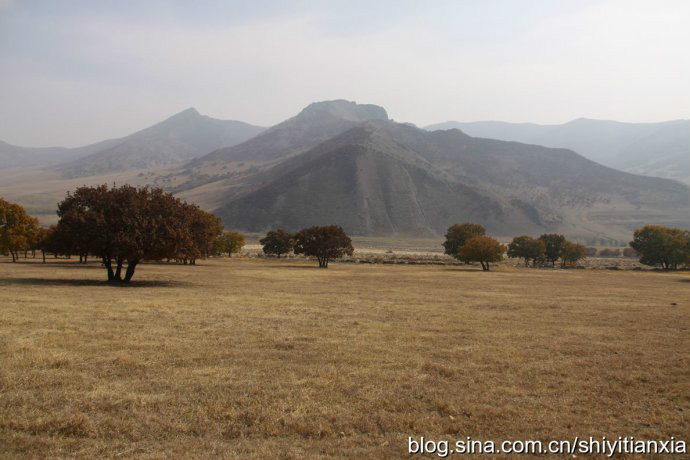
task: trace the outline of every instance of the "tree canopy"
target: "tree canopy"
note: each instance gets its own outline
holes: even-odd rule
[[[160,189],[147,187],[139,188],[127,185],[110,189],[105,185],[89,187],[81,187],[66,197],[58,206],[59,221],[53,237],[58,244],[62,245],[65,253],[77,252],[94,255],[101,258],[106,269],[109,282],[130,282],[137,264],[144,260],[158,260],[164,258],[174,258],[188,260],[193,263],[197,258],[205,257],[211,253],[215,239],[222,229],[219,219],[193,205],[187,204]],[[126,261],[127,265],[124,277],[120,274]]]
[[[503,254],[506,250],[505,246],[491,237],[480,235],[471,238],[465,242],[459,250],[457,254],[458,259],[465,262],[480,262],[481,266],[484,271],[490,271],[490,262],[499,262],[502,258]]]
[[[282,254],[288,254],[293,250],[295,243],[293,235],[284,229],[280,228],[279,229],[271,230],[267,233],[265,237],[259,240],[259,242],[262,246],[263,252],[270,255],[276,255],[279,259]]]
[[[525,265],[529,265],[530,259],[535,266],[537,262],[545,257],[545,252],[546,248],[543,241],[524,235],[513,238],[512,242],[508,245],[508,249],[507,251],[508,257],[517,258],[523,258],[525,262]]]
[[[354,251],[351,240],[340,226],[332,225],[330,226],[317,226],[306,228],[301,230],[294,236],[295,242],[294,250],[295,254],[303,254],[308,256],[317,257],[320,268],[327,268],[330,259],[342,257],[344,255],[352,255]]]
[[[40,229],[37,219],[28,215],[22,206],[12,203],[0,198],[0,253],[6,254],[10,253],[13,263],[17,261],[19,252],[29,250],[36,245],[39,237]]]
[[[583,245],[568,241],[565,241],[561,248],[561,257],[563,261],[563,266],[565,267],[569,265],[575,265],[577,261],[586,258],[586,247]]]
[[[230,231],[223,231],[216,239],[214,243],[213,253],[216,255],[228,254],[230,258],[234,253],[239,253],[245,244],[245,239],[244,235],[238,232]]]
[[[554,267],[556,262],[561,257],[562,249],[564,244],[566,240],[564,236],[559,234],[543,234],[538,239],[544,242],[545,248],[545,258],[552,263]]]
[[[677,269],[678,266],[684,264],[690,264],[690,232],[686,230],[656,225],[648,225],[635,231],[633,239],[630,243],[631,247],[640,254],[640,263],[651,266],[660,266],[665,269]]]
[[[455,224],[449,227],[445,236],[445,240],[443,244],[445,250],[445,254],[456,257],[460,248],[472,237],[485,235],[486,231],[484,227],[478,224],[468,223],[461,224]]]

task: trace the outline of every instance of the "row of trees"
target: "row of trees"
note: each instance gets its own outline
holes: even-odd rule
[[[340,226],[332,225],[330,226],[315,226],[303,229],[294,234],[282,229],[277,229],[269,231],[266,236],[259,241],[264,253],[280,257],[291,252],[317,258],[320,268],[327,268],[330,260],[347,255],[352,255],[354,250],[351,240]]]
[[[524,259],[526,266],[532,262],[533,267],[548,262],[554,267],[559,258],[564,266],[573,266],[580,260],[587,256],[587,248],[580,244],[569,241],[562,235],[558,234],[544,234],[537,238],[533,238],[526,235],[515,237],[508,246],[508,257],[519,258]]]
[[[173,259],[192,264],[199,258],[215,255],[238,253],[246,241],[241,233],[224,231],[218,218],[159,189],[126,186],[109,188],[104,185],[95,187],[80,187],[58,205],[59,224],[46,229],[40,228],[36,219],[28,215],[21,206],[0,199],[0,253],[11,254],[14,263],[20,252],[41,250],[49,253],[69,255],[77,254],[84,263],[89,255],[100,257],[110,282],[129,282],[141,260]],[[484,226],[466,223],[449,227],[443,244],[445,253],[465,262],[479,262],[484,270],[490,270],[490,264],[500,261],[506,251],[509,257],[521,258],[533,266],[549,262],[553,266],[561,259],[563,266],[572,265],[588,255],[590,248],[568,241],[561,234],[544,234],[537,238],[524,235],[515,237],[507,247],[487,235]],[[280,256],[292,252],[317,258],[320,267],[327,268],[330,260],[353,253],[352,241],[340,226],[307,227],[294,234],[282,229],[271,230],[260,241],[265,253]],[[639,254],[641,263],[671,269],[690,264],[690,231],[667,227],[649,225],[635,231],[629,250]]]

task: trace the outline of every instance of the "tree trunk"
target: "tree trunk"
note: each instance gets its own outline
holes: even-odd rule
[[[112,266],[112,262],[110,257],[102,257],[102,262],[106,269],[107,270],[108,282],[113,282],[115,281],[115,277]]]
[[[45,263],[46,263],[46,254],[45,250],[42,250],[42,262]]]
[[[128,263],[125,275],[123,282],[128,283],[129,283],[134,274],[135,270],[136,267],[139,262],[139,260],[137,259],[133,259],[128,261]]]
[[[83,263],[86,264],[88,259],[88,254],[84,254],[84,256]]]
[[[10,249],[10,253],[12,257],[12,262],[15,263],[17,259],[17,256],[15,252],[11,250]]]
[[[121,272],[124,261],[123,259],[118,257],[117,259],[116,257],[116,268],[114,276],[114,281],[122,281],[121,274]]]

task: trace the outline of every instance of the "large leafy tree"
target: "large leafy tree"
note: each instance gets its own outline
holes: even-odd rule
[[[12,258],[12,262],[16,262],[21,251],[27,251],[32,248],[33,243],[38,237],[40,230],[37,219],[28,215],[22,206],[12,203],[0,198],[0,253],[10,254]]]
[[[640,262],[646,265],[655,266],[660,266],[666,269],[676,269],[680,264],[690,264],[690,232],[676,228],[654,225],[648,225],[635,231],[633,241],[630,242],[630,246],[640,254]]]
[[[445,254],[455,257],[458,253],[459,249],[472,237],[485,235],[486,231],[484,227],[478,224],[468,223],[464,223],[462,224],[455,224],[449,227],[445,236],[445,240],[443,244],[445,250]]]
[[[295,254],[302,254],[318,258],[319,268],[327,268],[330,260],[345,255],[352,255],[354,251],[351,240],[340,226],[332,225],[330,226],[317,226],[303,229],[294,236],[295,242],[294,250]]]
[[[544,241],[524,235],[516,237],[509,243],[507,251],[508,257],[517,258],[523,258],[526,266],[529,265],[530,259],[535,266],[536,263],[544,258],[546,249]]]
[[[221,229],[219,220],[195,206],[187,204],[160,189],[138,188],[128,185],[110,188],[105,185],[91,187],[81,187],[66,197],[58,206],[59,222],[52,237],[64,253],[75,251],[94,255],[101,258],[110,282],[130,282],[137,266],[142,260],[154,260],[186,257],[193,261],[210,253],[214,240]],[[126,272],[122,274],[126,262]]]
[[[282,254],[288,254],[293,250],[295,243],[293,235],[284,229],[280,228],[279,229],[271,230],[267,233],[265,237],[259,240],[259,242],[262,246],[263,251],[265,254],[276,255],[279,259]]]
[[[546,259],[552,263],[552,266],[555,266],[556,261],[561,258],[563,246],[566,241],[565,236],[558,234],[543,234],[538,238],[543,242],[545,246],[545,255]]]
[[[465,242],[459,250],[456,256],[460,260],[466,262],[480,262],[483,270],[490,271],[490,263],[502,260],[503,254],[506,250],[505,246],[491,237],[480,235],[471,238]]]

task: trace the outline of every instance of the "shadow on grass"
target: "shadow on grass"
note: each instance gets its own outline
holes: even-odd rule
[[[10,278],[10,279],[0,279],[0,286],[93,286],[97,286],[119,288],[165,287],[179,287],[188,286],[189,283],[177,281],[151,280],[133,280],[129,283],[110,283],[104,280],[94,280],[54,278]]]
[[[324,270],[317,265],[319,264],[309,265],[298,265],[276,264],[272,264],[271,267],[279,268],[283,269],[312,270]]]
[[[484,271],[479,267],[472,267],[452,266],[443,266],[441,269],[442,271],[461,272],[486,273],[488,273]],[[489,273],[493,273],[494,271],[493,269],[488,272]]]

